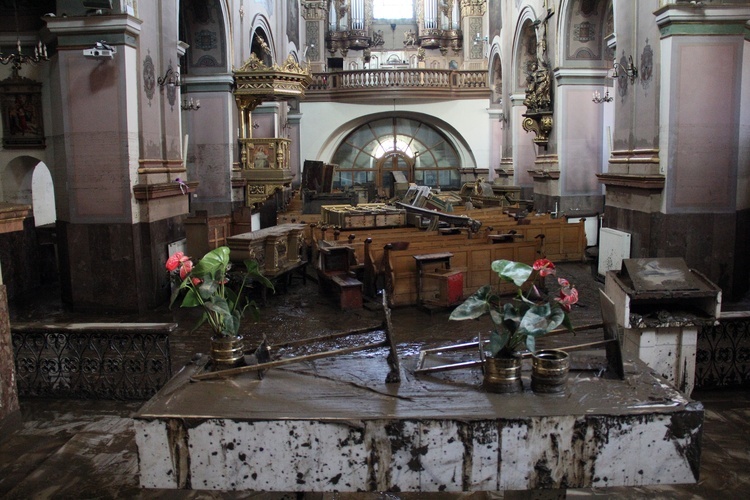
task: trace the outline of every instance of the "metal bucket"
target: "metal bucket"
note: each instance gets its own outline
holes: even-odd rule
[[[490,357],[484,359],[483,366],[484,375],[483,388],[489,392],[502,393],[514,393],[523,391],[523,386],[521,376],[521,357],[499,358]]]
[[[560,350],[551,349],[537,351],[533,356],[532,365],[531,387],[534,392],[549,394],[556,394],[565,392],[570,364],[568,353]]]
[[[212,337],[211,342],[211,357],[215,365],[216,369],[224,369],[238,366],[242,364],[244,360],[244,340],[241,335],[236,337]]]

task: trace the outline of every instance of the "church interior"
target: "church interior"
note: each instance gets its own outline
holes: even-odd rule
[[[0,498],[535,498],[709,498],[750,493],[748,428],[750,364],[750,0],[113,0],[0,0]],[[491,380],[492,361],[510,350],[516,332],[522,337],[511,382]],[[539,378],[540,351],[565,358],[562,386]]]

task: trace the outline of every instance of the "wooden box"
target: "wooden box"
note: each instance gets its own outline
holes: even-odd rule
[[[231,218],[229,215],[209,216],[206,211],[197,211],[195,216],[189,217],[185,220],[185,225],[188,253],[197,260],[211,250],[225,245],[227,239],[230,235],[231,223]]]
[[[464,275],[463,271],[454,269],[447,269],[442,271],[425,273],[423,277],[423,288],[422,293],[424,303],[447,307],[459,304],[463,298],[463,282]]]

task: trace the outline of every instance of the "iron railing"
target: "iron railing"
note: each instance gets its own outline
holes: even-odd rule
[[[20,396],[119,399],[149,399],[172,377],[171,357],[169,346],[169,335],[178,325],[169,323],[137,324],[124,323],[115,324],[90,323],[86,324],[13,324],[11,330],[18,391]]]
[[[696,389],[706,389],[750,386],[750,311],[741,313],[723,313],[720,319],[716,325],[706,325],[699,331],[697,345],[695,384]]]

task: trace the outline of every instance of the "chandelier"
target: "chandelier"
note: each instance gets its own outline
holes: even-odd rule
[[[30,63],[35,64],[40,62],[49,60],[46,45],[39,41],[34,48],[34,55],[26,54],[22,52],[20,35],[19,30],[17,1],[14,0],[14,4],[15,22],[17,38],[17,52],[8,54],[0,53],[0,62],[4,65],[11,64],[16,75],[24,63]]]

